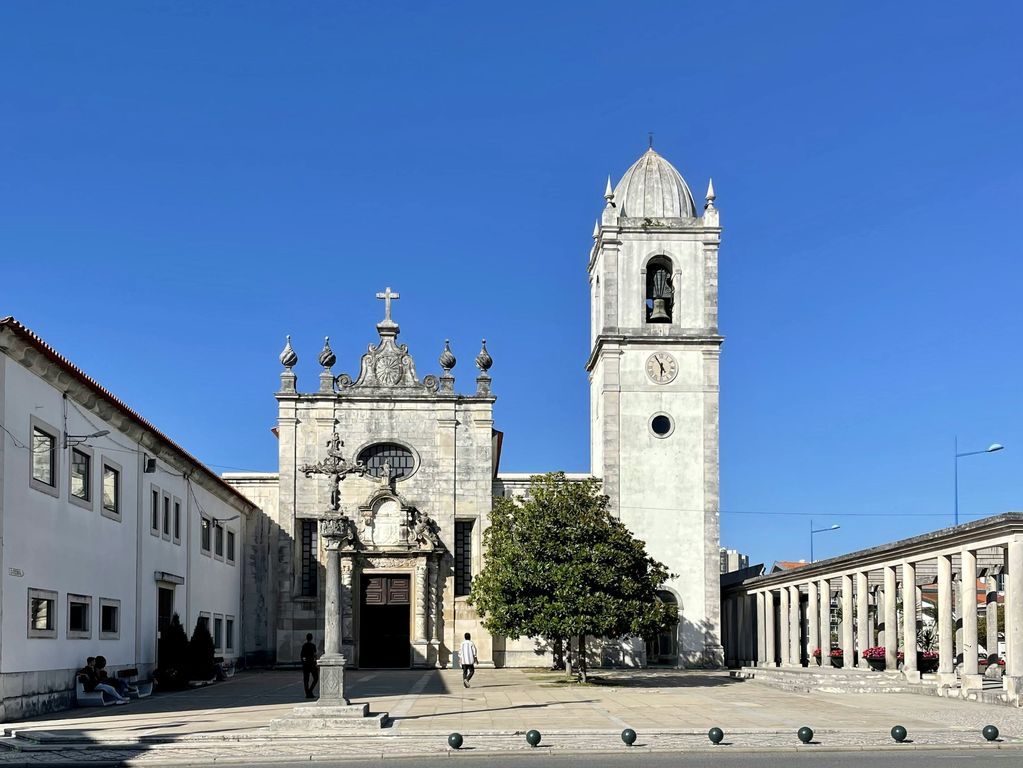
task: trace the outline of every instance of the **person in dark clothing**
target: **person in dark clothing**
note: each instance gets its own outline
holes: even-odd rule
[[[306,698],[316,698],[312,690],[317,687],[319,679],[319,672],[317,662],[317,650],[311,633],[307,633],[306,640],[301,649],[301,657],[303,676],[303,682]]]

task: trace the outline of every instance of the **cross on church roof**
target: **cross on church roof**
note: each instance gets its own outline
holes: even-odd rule
[[[392,299],[396,300],[400,298],[400,294],[396,292],[392,292],[389,286],[386,287],[384,292],[379,292],[376,294],[376,298],[384,300],[385,304],[385,317],[383,322],[386,324],[391,324],[391,301]]]

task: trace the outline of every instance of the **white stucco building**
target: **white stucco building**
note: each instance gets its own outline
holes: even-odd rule
[[[189,634],[201,617],[208,621],[219,654],[228,659],[240,654],[244,607],[241,586],[245,563],[242,551],[254,506],[184,450],[15,319],[0,319],[0,653],[1,719],[12,719],[68,706],[72,699],[74,671],[84,665],[87,656],[105,655],[110,669],[132,667],[147,676],[157,665],[159,631],[176,612]]]

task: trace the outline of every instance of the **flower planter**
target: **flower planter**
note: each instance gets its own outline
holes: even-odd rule
[[[886,659],[867,658],[866,660],[869,668],[874,671],[884,671],[886,668]]]
[[[837,668],[842,668],[844,665],[844,659],[841,657],[831,657],[831,666]]]

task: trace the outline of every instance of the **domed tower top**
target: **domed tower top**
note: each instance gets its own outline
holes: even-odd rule
[[[697,216],[694,199],[685,181],[677,170],[651,147],[628,169],[613,191],[613,203],[618,209],[618,215],[633,218],[693,218]]]

